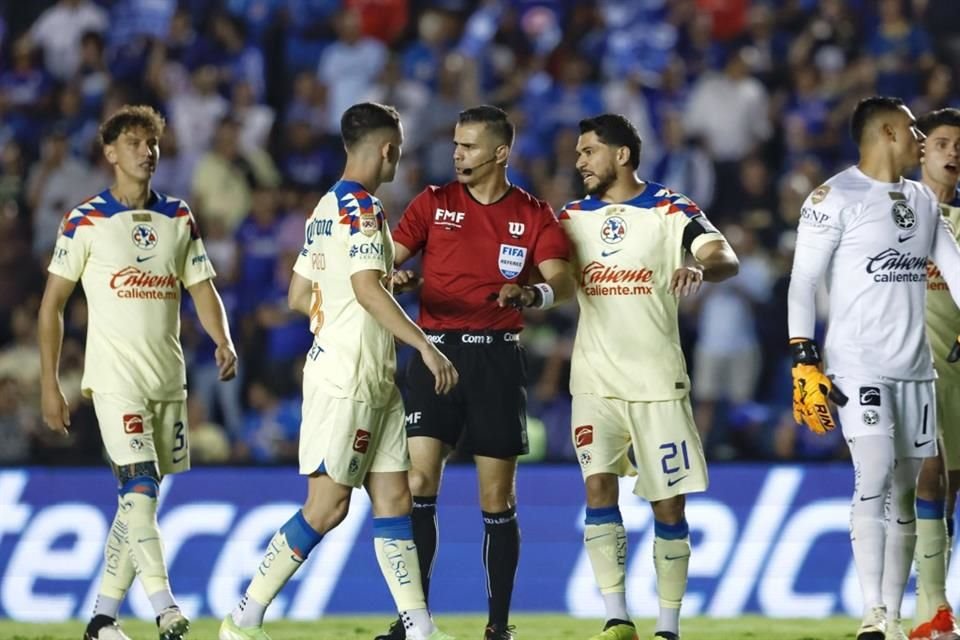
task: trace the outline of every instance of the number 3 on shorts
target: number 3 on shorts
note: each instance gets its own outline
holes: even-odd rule
[[[661,459],[661,466],[664,474],[672,474],[682,470],[690,470],[690,465],[686,440],[681,440],[678,447],[677,443],[667,443],[660,445],[659,449],[666,452]],[[677,458],[679,452],[682,456],[682,466],[674,466],[679,463],[673,461]]]
[[[186,441],[184,432],[185,424],[181,421],[179,421],[174,424],[174,445],[172,451],[174,455],[175,455],[184,449],[186,445]]]

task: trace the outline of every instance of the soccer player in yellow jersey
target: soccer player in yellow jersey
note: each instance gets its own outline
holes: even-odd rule
[[[910,636],[911,640],[941,639],[959,640],[960,632],[945,593],[945,576],[954,534],[954,514],[960,478],[960,366],[949,361],[949,355],[957,346],[957,337],[960,332],[960,311],[950,295],[947,285],[938,267],[931,261],[928,266],[926,322],[936,373],[936,417],[941,433],[939,455],[924,460],[918,481],[917,494],[917,543],[915,555],[917,570],[917,603],[915,620],[919,623]],[[946,108],[926,114],[918,120],[918,127],[926,136],[924,156],[921,162],[923,183],[937,196],[942,214],[950,224],[956,237],[960,238],[960,110],[953,108]]]
[[[409,468],[404,407],[394,380],[396,365],[395,337],[418,349],[435,382],[434,393],[447,394],[459,380],[456,369],[409,318],[391,295],[394,246],[381,203],[373,194],[382,183],[393,180],[401,156],[402,129],[396,109],[371,102],[352,105],[341,117],[341,133],[348,157],[342,178],[323,196],[305,225],[305,245],[296,263],[288,292],[290,307],[309,316],[314,341],[305,361],[303,380],[304,399],[299,451],[300,473],[307,476],[307,502],[274,535],[240,603],[224,619],[219,632],[219,640],[269,640],[262,627],[264,611],[326,533],[345,519],[353,489],[365,486],[372,502],[374,549],[409,640],[452,640],[434,625],[426,607],[411,523],[412,500],[406,475]]]
[[[679,610],[686,585],[690,552],[689,529],[684,515],[685,494],[707,489],[707,468],[689,400],[690,385],[679,341],[677,310],[679,296],[694,293],[704,280],[715,282],[734,276],[740,265],[731,247],[691,200],[659,184],[639,180],[635,173],[639,163],[641,142],[635,127],[621,115],[605,114],[580,121],[576,168],[582,176],[587,197],[564,206],[559,218],[573,245],[573,262],[579,274],[578,300],[581,312],[571,361],[572,434],[586,487],[587,501],[584,541],[605,604],[607,620],[603,631],[590,640],[636,640],[637,634],[626,607],[625,584],[626,533],[618,506],[620,475],[639,475],[633,492],[650,501],[655,521],[654,559],[660,610],[654,637],[672,640],[679,638]],[[632,447],[635,469],[627,455]]]
[[[39,336],[42,372],[42,414],[48,427],[65,434],[70,426],[69,408],[60,387],[58,372],[63,335],[63,310],[78,281],[82,283],[89,311],[82,393],[92,398],[103,442],[119,485],[119,506],[106,543],[104,568],[94,614],[85,631],[84,640],[129,640],[116,622],[119,607],[136,574],[156,611],[160,640],[181,640],[190,626],[172,596],[156,516],[159,485],[163,475],[190,469],[185,364],[179,337],[181,285],[192,295],[203,327],[216,344],[215,356],[221,381],[235,377],[236,358],[223,305],[212,281],[215,275],[186,202],[151,190],[151,180],[159,159],[159,142],[166,123],[150,106],[125,106],[107,119],[99,129],[103,151],[114,172],[114,185],[69,211],[60,228],[39,313]]]

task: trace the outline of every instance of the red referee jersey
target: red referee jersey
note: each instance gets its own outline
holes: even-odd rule
[[[497,202],[485,205],[474,199],[465,186],[455,181],[441,187],[429,186],[409,204],[396,228],[391,230],[393,239],[415,253],[422,251],[423,286],[421,290],[420,326],[429,330],[518,330],[522,328],[522,313],[510,307],[501,308],[488,298],[507,283],[526,284],[532,268],[548,259],[568,259],[570,249],[568,240],[549,204],[514,186]]]

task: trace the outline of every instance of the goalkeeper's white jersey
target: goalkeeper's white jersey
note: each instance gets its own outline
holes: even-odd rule
[[[935,378],[924,322],[928,258],[937,261],[953,291],[960,285],[960,250],[940,215],[934,192],[919,182],[903,179],[893,183],[874,181],[854,166],[836,175],[809,195],[802,207],[789,296],[790,336],[812,338],[814,330],[813,300],[817,284],[825,274],[829,298],[829,308],[824,356],[828,373],[900,380],[927,380]]]
[[[184,357],[179,338],[181,286],[189,287],[215,276],[190,209],[182,200],[153,191],[144,209],[131,209],[117,201],[108,189],[91,198],[71,211],[64,217],[48,270],[53,274],[82,284],[88,305],[88,322],[82,390],[86,396],[96,393],[115,393],[156,400],[178,400],[186,397],[186,378]]]

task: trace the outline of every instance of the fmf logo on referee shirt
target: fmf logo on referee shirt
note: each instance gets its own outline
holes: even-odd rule
[[[521,272],[524,266],[527,248],[513,245],[501,244],[500,247],[498,265],[501,273],[505,278],[510,279],[516,278]]]

